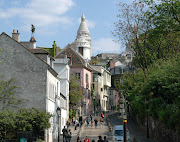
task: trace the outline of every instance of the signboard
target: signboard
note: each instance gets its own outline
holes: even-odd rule
[[[26,138],[22,138],[21,137],[20,142],[27,142],[27,139]]]

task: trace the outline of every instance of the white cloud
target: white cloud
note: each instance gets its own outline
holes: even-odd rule
[[[86,23],[89,29],[90,28],[94,28],[94,27],[96,24],[96,22],[91,20],[85,19]],[[81,21],[81,18],[78,18],[78,23],[82,22]]]
[[[112,38],[100,38],[100,39],[93,41],[92,42],[92,49],[93,53],[91,54],[96,55],[102,53],[120,53],[122,52],[121,47],[121,45],[114,42]]]
[[[22,7],[20,4],[18,8],[17,5],[13,8],[4,9],[0,9],[0,18],[14,18],[12,17],[20,18],[21,21],[27,24],[31,24],[32,23],[36,25],[37,26],[46,26],[55,23],[55,22],[65,24],[70,24],[72,23],[72,19],[68,17],[63,16],[74,4],[72,0],[39,0],[33,1],[35,0],[30,0],[26,5]]]

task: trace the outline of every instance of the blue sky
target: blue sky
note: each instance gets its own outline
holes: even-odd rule
[[[64,48],[68,43],[74,42],[80,22],[83,11],[85,16],[92,40],[92,56],[96,55],[100,53],[120,53],[125,49],[119,44],[113,42],[114,38],[112,32],[114,29],[114,24],[117,20],[116,16],[118,12],[118,7],[115,5],[119,2],[126,2],[126,0],[0,0],[0,33],[4,32],[11,36],[13,29],[19,30],[20,36],[20,41],[29,41],[31,34],[31,23],[36,27],[35,37],[37,42],[37,46],[52,47],[53,41],[56,41],[56,43],[60,48]],[[127,1],[131,3],[131,0]]]

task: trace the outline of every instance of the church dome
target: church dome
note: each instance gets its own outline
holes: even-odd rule
[[[89,31],[87,25],[85,21],[85,18],[84,13],[81,18],[81,22],[77,33],[78,35],[85,34],[89,35]]]

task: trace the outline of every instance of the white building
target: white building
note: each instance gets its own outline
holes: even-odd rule
[[[93,80],[94,94],[96,99],[99,99],[99,101],[101,109],[100,111],[106,111],[108,108],[108,101],[109,93],[109,89],[111,86],[111,76],[110,72],[105,69],[105,68],[101,66],[93,65],[94,66],[90,66],[94,69],[93,72]]]
[[[84,58],[84,59],[91,60],[92,53],[91,44],[91,39],[89,31],[86,23],[84,14],[82,14],[81,21],[79,28],[77,32],[77,34],[76,38],[74,42],[74,47],[72,48],[76,49],[74,50],[80,53]]]
[[[58,134],[58,117],[56,111],[58,106],[60,108],[60,80],[57,72],[53,68],[53,64],[54,60],[46,50],[40,49],[36,49],[36,40],[30,40],[30,42],[20,42],[19,39],[20,33],[13,31],[12,38],[5,33],[0,34],[0,48],[2,48],[2,52],[0,58],[1,63],[0,64],[0,74],[3,75],[5,80],[8,80],[12,78],[15,78],[18,88],[17,92],[16,97],[28,100],[24,104],[20,104],[18,108],[31,108],[33,107],[41,111],[45,110],[49,112],[54,116],[50,119],[51,127],[45,131],[45,142],[52,142],[54,138],[57,138]]]
[[[68,121],[69,115],[69,82],[70,66],[69,68],[70,62],[68,57],[67,59],[67,55],[63,55],[63,53],[61,56],[55,57],[54,68],[58,74],[58,77],[61,79],[60,84],[61,87],[60,92],[60,99],[61,115],[61,128],[60,132],[62,133],[62,129],[66,124],[67,119]]]

